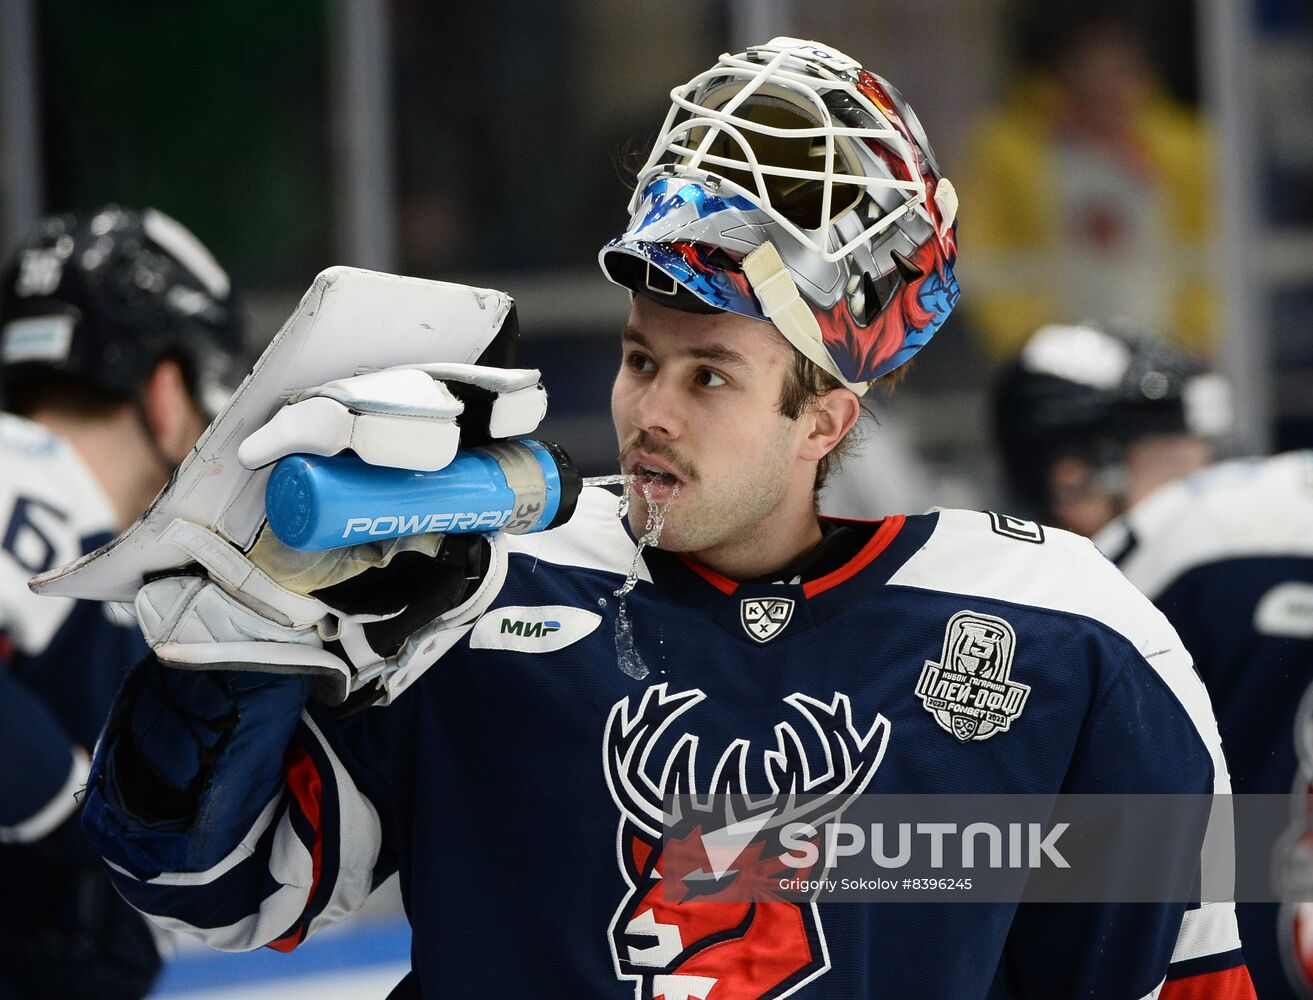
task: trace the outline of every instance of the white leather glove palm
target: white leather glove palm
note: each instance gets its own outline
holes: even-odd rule
[[[163,577],[144,584],[135,601],[136,616],[147,641],[161,661],[182,669],[224,669],[313,674],[317,701],[338,705],[356,691],[368,691],[370,700],[388,704],[462,637],[499,591],[506,572],[505,550],[499,538],[471,538],[483,547],[486,565],[474,589],[465,588],[465,561],[442,557],[442,536],[419,536],[321,553],[300,553],[282,546],[267,530],[252,552],[262,565],[257,565],[218,536],[198,526],[177,522],[170,530],[171,542],[185,548],[207,572]],[[346,590],[353,585],[388,605],[378,610],[351,611],[337,606],[339,597],[350,605],[358,598]],[[403,554],[413,561],[390,587],[378,588],[366,574],[383,573]],[[271,563],[284,572],[293,586],[316,586],[316,592],[298,593],[281,585],[261,567]],[[431,587],[416,582],[415,574],[432,579]],[[400,593],[418,594],[401,604]]]
[[[340,658],[324,650],[317,622],[282,624],[247,606],[203,576],[180,575],[157,579],[141,587],[135,602],[136,616],[146,638],[160,660],[179,667],[247,669],[274,672],[307,672],[322,677],[328,699],[337,691],[344,697],[351,670]]]

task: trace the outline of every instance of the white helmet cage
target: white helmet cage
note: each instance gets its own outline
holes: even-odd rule
[[[722,54],[717,65],[671,91],[672,106],[646,163],[638,175],[628,211],[635,212],[647,182],[658,173],[667,172],[716,185],[728,193],[747,196],[795,238],[829,262],[838,261],[892,224],[900,215],[926,202],[927,194],[918,153],[938,176],[939,168],[920,121],[906,104],[898,109],[919,151],[882,109],[855,86],[860,64],[838,51],[810,42],[782,37],[738,55]],[[775,206],[768,178],[791,179],[801,184],[821,184],[819,225],[803,229]],[[885,211],[839,246],[831,248],[828,227],[861,199],[836,197],[836,187],[861,189]],[[746,134],[785,140],[812,139],[810,155],[821,159],[815,168],[801,168],[761,162]],[[755,110],[773,103],[792,106],[798,119],[815,124],[777,126],[735,113],[752,96]],[[901,159],[909,180],[898,179],[852,139],[878,141]],[[944,214],[943,228],[953,225],[956,205]],[[853,126],[847,121],[868,117],[870,125]],[[732,177],[751,180],[750,187]]]

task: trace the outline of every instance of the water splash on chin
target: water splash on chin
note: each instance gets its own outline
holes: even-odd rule
[[[679,496],[679,483],[674,484],[669,498],[664,502],[653,500],[650,482],[630,479],[621,502],[621,517],[627,513],[630,490],[635,487],[643,493],[647,511],[644,532],[638,543],[629,572],[623,585],[613,593],[619,600],[615,629],[615,641],[618,665],[625,674],[639,680],[645,679],[651,672],[635,646],[632,625],[627,612],[627,596],[637,583],[642,552],[649,545],[658,545],[665,524],[666,516],[671,503]]]

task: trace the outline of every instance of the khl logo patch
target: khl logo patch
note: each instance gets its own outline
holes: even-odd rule
[[[765,643],[771,640],[786,628],[791,619],[794,609],[795,600],[788,598],[744,598],[741,603],[741,622],[748,635],[758,643]]]
[[[926,661],[915,691],[941,727],[962,742],[986,739],[1000,732],[1006,732],[1022,712],[1030,691],[1030,686],[1009,680],[1015,645],[1015,634],[1010,624],[1003,619],[964,610],[949,619],[940,662]]]

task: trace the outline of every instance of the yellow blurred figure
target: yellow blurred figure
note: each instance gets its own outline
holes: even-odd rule
[[[989,274],[971,278],[972,295],[965,302],[990,354],[1000,359],[1015,353],[1032,330],[1048,321],[1076,322],[1094,316],[1118,316],[1152,329],[1171,329],[1184,345],[1206,354],[1211,346],[1214,304],[1209,273],[1211,150],[1206,130],[1195,114],[1169,97],[1156,82],[1130,26],[1113,14],[1095,15],[1065,30],[1065,37],[1046,55],[1047,68],[1022,80],[1007,101],[983,122],[969,147],[974,151],[962,186],[962,203],[971,207],[961,234],[964,261],[982,261]]]

